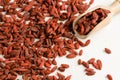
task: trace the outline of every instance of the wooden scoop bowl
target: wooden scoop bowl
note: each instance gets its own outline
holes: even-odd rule
[[[94,33],[104,27],[108,24],[109,24],[110,21],[112,17],[113,16],[120,12],[120,0],[118,0],[114,1],[109,7],[102,6],[98,6],[92,9],[87,11],[81,15],[76,18],[73,22],[73,29],[75,33],[75,36],[78,38],[82,38],[82,39],[86,38],[90,35]],[[109,10],[110,12],[107,17],[95,26],[89,33],[85,35],[81,35],[77,32],[75,28],[74,28],[79,19],[88,13],[93,11],[99,8],[100,8],[101,8]]]

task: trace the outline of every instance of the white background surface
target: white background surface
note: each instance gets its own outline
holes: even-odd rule
[[[111,21],[109,25],[106,26],[95,34],[93,35],[92,35],[85,40],[90,39],[91,39],[91,44],[88,46],[84,48],[83,49],[84,51],[82,56],[78,56],[77,58],[73,59],[66,59],[66,57],[58,58],[57,57],[58,65],[59,65],[63,63],[65,63],[70,64],[70,68],[69,69],[65,69],[67,70],[61,74],[63,74],[67,76],[68,75],[72,75],[72,76],[71,80],[109,80],[106,77],[106,76],[109,72],[113,77],[113,80],[120,80],[120,62],[119,64],[120,58],[120,14],[119,14],[115,16],[114,16]],[[97,70],[95,70],[96,72],[97,73],[93,76],[86,76],[84,71],[84,67],[77,64],[77,60],[79,59],[86,60],[86,61],[90,59],[91,58],[93,57],[97,59],[101,59],[103,63],[103,67],[101,71]],[[101,5],[108,6],[115,0],[95,0],[94,4],[91,7],[91,8],[97,5]],[[104,49],[105,47],[110,48],[112,52],[113,53],[109,55],[104,52]],[[81,49],[83,48],[79,48]],[[22,80],[21,78],[20,80]],[[20,79],[20,76],[19,77]]]
[[[77,58],[73,59],[67,59],[64,57],[63,57],[59,59],[57,59],[58,63],[59,66],[61,63],[65,63],[70,64],[70,68],[65,71],[64,74],[66,75],[70,75],[70,74],[72,75],[72,79],[70,80],[109,80],[106,77],[106,76],[108,73],[112,75],[113,76],[113,80],[120,80],[120,62],[119,64],[120,60],[120,14],[114,16],[113,17],[110,23],[102,29],[95,34],[90,36],[86,39],[91,39],[91,44],[88,46],[84,48],[83,47],[84,52],[82,56],[78,56]],[[84,71],[84,67],[82,66],[77,65],[77,60],[79,59],[86,60],[86,61],[90,59],[90,58],[94,57],[97,59],[101,59],[103,63],[103,67],[101,71],[97,70],[95,70],[96,72],[97,73],[93,76],[86,76]],[[109,6],[113,1],[116,1],[114,0],[95,0],[95,1],[91,7],[91,8],[97,5]],[[112,52],[113,53],[109,55],[104,52],[104,49],[105,47],[110,48]]]

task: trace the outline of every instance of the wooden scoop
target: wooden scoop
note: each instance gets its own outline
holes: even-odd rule
[[[120,12],[120,0],[117,0],[113,2],[109,7],[99,6],[96,7],[92,9],[87,11],[81,15],[76,18],[73,22],[73,29],[75,33],[75,36],[79,38],[83,38],[82,39],[86,38],[90,35],[94,33],[102,28],[107,25],[110,21],[113,15],[115,15]],[[86,35],[81,35],[75,30],[77,29],[74,29],[75,26],[79,19],[88,13],[93,11],[99,8],[101,8],[105,9],[110,10],[110,12],[106,18],[99,23]]]

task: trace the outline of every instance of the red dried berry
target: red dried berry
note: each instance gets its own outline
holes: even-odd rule
[[[88,46],[90,44],[90,40],[88,40],[85,42],[85,46]]]
[[[96,71],[95,73],[94,69],[90,68],[86,68],[85,71],[86,71],[86,75],[90,76],[95,75]]]
[[[102,68],[102,61],[98,59],[97,61],[98,69],[101,70]]]
[[[95,74],[97,72],[93,71],[90,71],[92,72],[87,72],[86,75],[91,76]]]
[[[77,55],[73,53],[68,54],[66,57],[69,58],[75,58]]]
[[[82,64],[82,60],[80,59],[78,59],[78,65],[81,65]]]
[[[107,48],[105,48],[105,52],[108,54],[111,54],[111,50]]]
[[[107,74],[107,76],[108,80],[113,80],[112,76],[109,74]]]
[[[65,70],[65,68],[61,67],[58,68],[59,71],[64,72]]]
[[[89,65],[90,64],[94,63],[95,59],[96,58],[90,58],[92,59],[88,60]]]
[[[54,72],[57,68],[57,66],[54,66],[51,70],[51,72]]]
[[[69,68],[69,65],[67,64],[62,64],[60,65],[64,68]]]
[[[82,56],[83,52],[83,50],[80,50],[79,53],[80,56]]]
[[[89,68],[89,64],[87,62],[83,61],[82,60],[82,65],[87,68]]]
[[[93,62],[92,64],[94,68],[99,69],[99,67],[97,63]]]

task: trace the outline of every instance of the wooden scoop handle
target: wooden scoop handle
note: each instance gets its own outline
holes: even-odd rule
[[[120,11],[120,0],[117,0],[113,2],[109,7],[109,9],[113,14],[114,15],[118,14]]]

